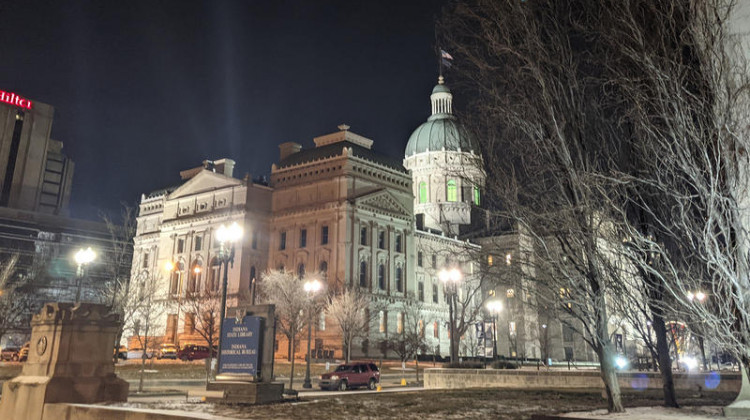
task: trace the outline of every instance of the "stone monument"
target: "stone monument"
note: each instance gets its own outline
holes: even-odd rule
[[[255,305],[232,308],[226,312],[231,316],[224,319],[220,342],[220,361],[216,381],[208,383],[206,400],[212,402],[244,404],[258,404],[282,401],[283,383],[273,382],[273,370],[275,331],[274,305]]]
[[[91,403],[127,401],[129,384],[115,375],[113,361],[113,348],[119,324],[118,316],[110,312],[108,306],[88,303],[48,303],[31,320],[32,331],[28,359],[23,367],[21,375],[4,383],[2,397],[0,401],[0,419],[41,420],[45,403]]]

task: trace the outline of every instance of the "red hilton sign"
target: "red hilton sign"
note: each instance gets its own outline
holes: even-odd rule
[[[14,93],[11,93],[0,90],[0,102],[9,104],[30,110],[32,107],[32,101],[24,98]]]

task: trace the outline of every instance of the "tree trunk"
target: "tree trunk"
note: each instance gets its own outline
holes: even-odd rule
[[[292,353],[293,349],[292,340],[293,342],[292,337],[288,336],[288,361],[290,361],[291,362],[293,358]]]
[[[607,395],[608,412],[624,412],[624,408],[621,399],[621,394],[616,369],[614,363],[615,352],[611,349],[611,343],[607,343],[606,345],[600,344],[600,348],[598,352],[601,366],[600,373],[605,386],[605,390]]]
[[[679,408],[676,398],[675,386],[672,371],[672,364],[669,352],[669,344],[664,320],[659,313],[655,312],[652,307],[653,322],[652,322],[657,343],[656,342],[658,361],[658,367],[662,377],[664,398],[664,406]]]
[[[350,337],[349,339],[345,340],[345,363],[347,363],[347,365],[350,361],[351,349],[351,345],[352,341]]]
[[[294,371],[295,362],[295,358],[293,353],[295,337],[293,335],[289,341],[291,350],[290,353],[291,362],[290,377],[290,384],[289,382],[290,391],[293,391]]]
[[[419,356],[415,355],[415,366],[416,380],[418,384],[420,380],[419,377],[419,370],[418,357]]]

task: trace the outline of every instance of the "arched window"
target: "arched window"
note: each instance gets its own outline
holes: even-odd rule
[[[439,339],[439,325],[437,321],[436,320],[433,324],[433,337]]]
[[[378,269],[378,286],[381,290],[385,290],[386,288],[385,273],[385,267],[383,264],[379,264]]]
[[[219,259],[213,258],[211,261],[208,278],[208,281],[206,285],[206,291],[217,291],[219,290],[221,267],[221,263]]]
[[[328,269],[328,265],[326,261],[321,261],[319,267],[319,271],[324,278],[327,274]]]
[[[419,195],[419,203],[426,203],[428,199],[427,185],[424,181],[419,183],[419,187],[418,191]]]
[[[480,205],[480,191],[479,187],[475,185],[474,187],[473,185],[473,203],[478,206]]]
[[[200,286],[202,273],[202,260],[194,260],[189,274],[189,278],[187,286],[187,293],[195,293],[200,290]]]
[[[452,179],[451,179],[447,181],[447,198],[446,198],[448,202],[454,202],[458,201],[457,186],[456,180]]]
[[[360,266],[359,281],[359,285],[362,287],[367,287],[367,262],[365,261],[361,261]]]
[[[398,266],[395,273],[396,279],[395,277],[397,291],[399,292],[403,292],[403,272],[402,267]]]
[[[297,274],[299,278],[303,278],[305,275],[305,267],[304,263],[301,263],[298,265]]]
[[[253,283],[255,280],[256,282],[256,268],[255,266],[251,266],[250,271],[250,278],[249,287],[252,291]]]

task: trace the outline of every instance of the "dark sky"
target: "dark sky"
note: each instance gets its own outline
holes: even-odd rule
[[[0,0],[0,88],[56,107],[53,138],[63,141],[65,153],[76,162],[71,210],[75,217],[95,218],[99,210],[116,211],[122,200],[134,204],[142,193],[179,182],[178,171],[199,165],[202,160],[230,157],[237,161],[236,176],[269,174],[271,164],[278,160],[278,144],[292,140],[312,148],[312,137],[336,131],[337,125],[345,121],[353,131],[375,140],[374,149],[401,158],[409,135],[429,114],[429,91],[436,81],[437,63],[434,53],[434,21],[445,1],[315,1],[132,1],[50,1]]]

